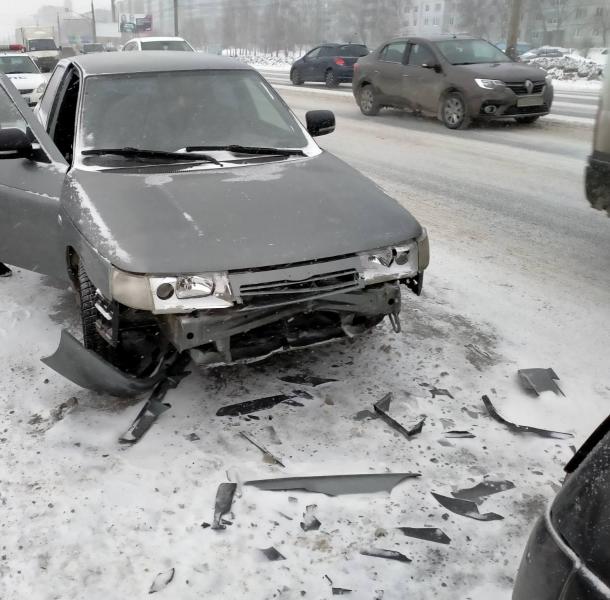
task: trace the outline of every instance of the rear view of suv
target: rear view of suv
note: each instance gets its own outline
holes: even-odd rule
[[[466,128],[472,120],[513,118],[522,123],[531,123],[550,112],[553,96],[552,82],[543,69],[514,61],[487,41],[466,36],[437,36],[428,38],[406,38],[391,40],[366,57],[359,59],[355,67],[353,81],[354,97],[365,115],[376,115],[382,107],[404,108],[439,118],[449,129]]]
[[[369,54],[369,50],[365,45],[357,44],[325,44],[315,48],[298,60],[292,66],[290,76],[293,85],[301,85],[306,82],[325,82],[328,87],[335,87],[344,82],[352,82],[354,65],[358,59]]]

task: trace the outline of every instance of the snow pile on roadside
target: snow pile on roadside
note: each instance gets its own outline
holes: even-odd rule
[[[529,64],[543,68],[556,80],[577,80],[581,79],[592,80],[601,80],[603,69],[594,61],[572,55],[560,57],[542,57],[529,60]]]
[[[272,69],[289,70],[294,61],[300,57],[296,55],[280,56],[260,54],[255,55],[251,54],[243,55],[234,55],[226,54],[230,57],[258,68]]]

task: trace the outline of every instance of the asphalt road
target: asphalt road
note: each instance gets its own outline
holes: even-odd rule
[[[585,124],[593,124],[597,109],[598,101],[598,93],[594,91],[589,92],[579,91],[575,92],[560,90],[556,90],[555,95],[555,100],[552,109],[552,116],[579,121]],[[288,72],[260,69],[260,73],[274,85],[291,85]],[[312,89],[322,89],[339,94],[351,95],[351,84],[341,84],[336,90],[328,90],[323,83],[308,83],[304,87]]]

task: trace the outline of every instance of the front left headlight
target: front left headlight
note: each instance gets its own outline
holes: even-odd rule
[[[501,80],[481,79],[475,78],[475,83],[480,87],[484,89],[494,89],[497,87],[502,87],[506,84]]]
[[[553,79],[551,75],[547,74],[545,78],[545,81],[546,85],[552,85],[553,81]]]
[[[34,91],[35,94],[41,94],[45,91],[46,87],[46,82],[44,82],[40,84]]]

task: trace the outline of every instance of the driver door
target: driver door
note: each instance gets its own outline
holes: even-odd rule
[[[30,158],[16,158],[5,152],[0,152],[0,261],[29,270],[57,277],[65,278],[67,274],[64,255],[65,250],[60,241],[59,209],[61,193],[68,164],[24,100],[5,75],[0,74],[0,136],[2,129],[18,129],[26,133],[32,143],[33,151]]]

